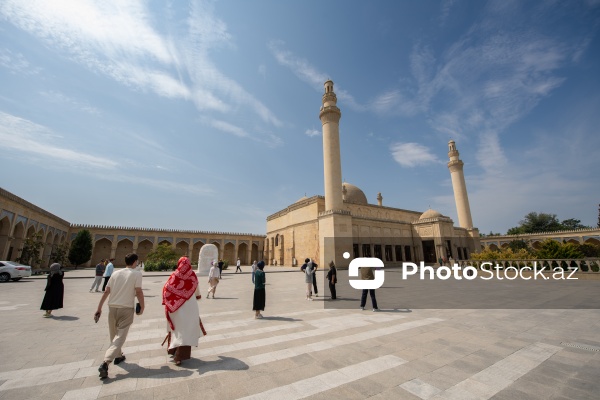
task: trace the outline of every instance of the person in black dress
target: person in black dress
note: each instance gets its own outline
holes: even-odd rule
[[[45,311],[44,317],[52,317],[52,310],[63,308],[64,287],[63,280],[63,272],[60,270],[61,266],[59,263],[55,263],[50,266],[50,272],[47,279],[47,284],[45,290],[45,295],[42,303],[40,309]]]

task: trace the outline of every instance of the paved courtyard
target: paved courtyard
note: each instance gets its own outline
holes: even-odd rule
[[[253,290],[247,266],[242,274],[225,271],[215,299],[202,299],[198,305],[208,334],[192,352],[192,359],[178,367],[171,363],[161,343],[165,335],[164,309],[161,305],[161,289],[168,276],[157,273],[144,273],[146,313],[135,319],[124,349],[127,359],[123,364],[110,366],[108,379],[99,381],[97,369],[109,344],[106,311],[97,325],[92,318],[101,294],[88,292],[93,280],[93,270],[67,272],[65,282],[65,308],[54,312],[54,318],[42,318],[41,304],[45,280],[36,277],[0,285],[0,400],[33,399],[300,399],[587,399],[600,399],[600,310],[505,310],[403,309],[374,312],[353,307],[342,309],[330,308],[331,299],[320,297],[311,302],[304,299],[303,275],[290,269],[267,267],[267,306],[262,320],[255,320],[251,311]],[[200,282],[205,297],[207,285],[203,277]],[[347,298],[338,301],[351,305],[354,300]],[[329,294],[322,287],[318,295]]]

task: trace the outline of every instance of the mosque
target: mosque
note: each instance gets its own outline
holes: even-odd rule
[[[407,210],[383,206],[381,192],[377,196],[378,204],[369,204],[364,192],[356,186],[342,181],[339,129],[341,114],[333,87],[334,83],[330,80],[324,83],[325,90],[319,115],[322,123],[324,166],[324,196],[304,197],[287,207],[267,217],[267,235],[264,246],[265,259],[271,265],[293,265],[302,264],[305,258],[312,258],[321,265],[327,265],[332,259],[338,267],[347,267],[351,258],[363,257],[374,257],[382,259],[386,266],[399,266],[404,261],[417,262],[423,261],[429,265],[437,263],[439,259],[468,259],[471,253],[481,249],[478,229],[473,226],[462,164],[454,141],[449,142],[448,162],[460,226],[456,227],[451,218],[431,209],[424,212]],[[342,255],[347,252],[350,256],[349,260]]]
[[[323,266],[332,260],[340,267],[348,266],[350,260],[343,257],[346,252],[353,257],[377,257],[384,261],[386,266],[400,265],[404,261],[434,263],[439,259],[468,259],[471,253],[481,248],[478,229],[473,227],[461,160],[453,140],[449,142],[449,165],[460,227],[456,227],[451,219],[434,210],[419,212],[383,206],[381,192],[378,196],[378,204],[369,204],[363,190],[349,183],[342,182],[339,129],[341,115],[332,81],[326,81],[320,113],[323,136],[325,196],[303,197],[293,204],[267,217],[267,234],[238,233],[73,224],[5,190],[0,187],[0,260],[14,260],[19,257],[25,240],[37,233],[41,235],[44,245],[40,252],[43,269],[48,266],[50,254],[57,245],[73,240],[81,229],[89,229],[93,239],[92,258],[84,266],[93,266],[102,258],[116,258],[115,266],[120,266],[125,254],[135,252],[143,259],[161,243],[170,244],[178,254],[188,256],[193,262],[197,262],[200,248],[205,244],[214,244],[218,249],[220,258],[231,260],[239,258],[243,265],[249,265],[252,260],[263,259],[270,265],[296,265],[309,256]]]

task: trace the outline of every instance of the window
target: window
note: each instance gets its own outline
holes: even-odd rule
[[[374,257],[376,258],[383,259],[382,256],[382,249],[381,245],[375,245],[374,248]]]
[[[354,245],[353,243],[353,250],[354,258],[359,258],[359,244],[355,243]]]
[[[408,262],[412,261],[411,254],[410,246],[405,246],[405,261],[409,261]]]
[[[370,244],[363,244],[362,247],[362,256],[365,257],[371,257],[371,248]]]
[[[393,261],[392,252],[392,246],[390,245],[386,245],[385,248],[385,260],[388,261]]]
[[[396,245],[395,247],[396,261],[401,261],[403,260],[402,253],[402,246],[400,245]]]

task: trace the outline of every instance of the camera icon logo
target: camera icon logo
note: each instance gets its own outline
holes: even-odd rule
[[[374,279],[370,280],[354,279],[349,279],[349,282],[352,287],[356,289],[378,289],[384,284],[384,264],[381,259],[372,257],[360,257],[352,260],[349,265],[348,273],[349,277],[359,277],[359,268],[365,268],[369,267],[374,268]]]

